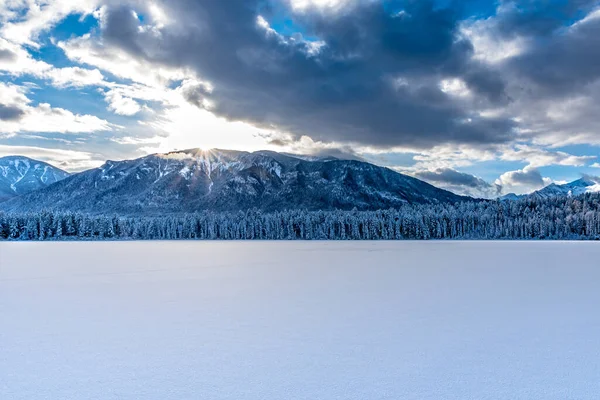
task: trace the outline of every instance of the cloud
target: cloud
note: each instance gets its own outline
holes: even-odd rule
[[[591,64],[600,60],[600,52],[597,48],[600,44],[600,17],[581,21],[571,26],[564,32],[556,32],[547,36],[547,43],[532,48],[527,52],[513,59],[509,66],[529,79],[548,94],[555,95],[562,95],[575,92],[583,86],[598,79],[600,74]],[[549,59],[554,61],[548,64]]]
[[[136,137],[127,136],[123,137],[110,138],[111,140],[118,144],[127,145],[142,145],[140,144],[149,145],[159,145],[163,138],[159,137],[154,137],[144,138]]]
[[[71,61],[81,64],[96,67],[122,79],[126,79],[152,87],[166,87],[173,81],[186,78],[185,72],[176,67],[161,65],[131,55],[124,50],[98,40],[89,34],[63,41],[59,41],[57,45]]]
[[[419,171],[412,174],[417,178],[424,180],[439,187],[446,189],[458,194],[481,198],[493,198],[498,197],[501,193],[502,187],[496,184],[491,184],[480,178],[473,175],[461,172],[448,168],[443,168],[431,171]]]
[[[412,157],[416,163],[411,167],[412,171],[416,171],[444,169],[454,169],[458,167],[472,166],[482,162],[490,161],[526,163],[529,168],[537,168],[547,166],[581,167],[597,159],[596,155],[584,155],[578,156],[562,151],[551,151],[538,146],[521,144],[507,145],[489,145],[485,146],[453,145],[446,144],[437,146],[427,150],[411,149],[397,149],[396,151],[404,153],[417,153]]]
[[[47,103],[40,103],[32,106],[32,101],[27,97],[28,91],[26,87],[0,82],[0,103],[5,111],[6,115],[13,118],[4,119],[0,127],[0,134],[13,134],[21,132],[46,132],[69,133],[78,133],[102,131],[109,131],[117,128],[117,126],[95,116],[75,114],[68,110],[53,107]]]
[[[24,115],[24,111],[20,108],[16,106],[6,105],[0,104],[0,120],[7,121],[15,121],[20,119]]]
[[[551,179],[542,177],[541,173],[536,168],[525,168],[521,170],[510,171],[503,174],[496,180],[495,184],[502,187],[503,193],[507,193],[526,194],[542,188],[553,182]]]
[[[104,77],[98,69],[86,69],[78,67],[67,67],[65,68],[54,68],[52,69],[42,76],[51,80],[53,85],[59,87],[72,87],[93,86],[104,85]]]
[[[453,169],[457,167],[464,167],[471,166],[477,162],[497,160],[500,149],[496,146],[476,146],[464,145],[442,144],[426,150],[412,149],[406,149],[405,153],[418,153],[412,157],[416,163],[412,167],[413,171],[433,170],[442,169]]]
[[[440,90],[439,82],[445,79],[460,79],[473,95],[472,102],[483,104],[503,103],[507,101],[504,82],[484,64],[471,60],[472,45],[459,36],[459,18],[453,9],[436,7],[431,1],[408,3],[406,13],[401,16],[390,13],[374,2],[353,2],[350,10],[324,14],[308,4],[298,7],[298,3],[287,11],[299,28],[296,34],[264,34],[270,15],[268,7],[260,14],[259,2],[238,0],[202,3],[186,0],[156,3],[178,24],[158,24],[140,4],[134,9],[147,17],[142,22],[129,6],[104,8],[101,23],[101,41],[88,36],[59,43],[69,58],[150,85],[172,81],[182,71],[212,84],[213,92],[184,91],[188,101],[201,106],[211,102],[211,111],[232,121],[244,121],[259,127],[289,132],[297,138],[307,135],[318,141],[386,147],[404,145],[427,147],[440,141],[459,143],[503,143],[512,139],[515,123],[509,119],[483,116],[455,100],[453,95]],[[394,85],[398,78],[405,79],[410,85]],[[259,15],[264,22],[261,27],[256,21]],[[167,72],[153,75],[148,70]],[[310,43],[302,37],[316,37]]]
[[[321,11],[325,10],[334,11],[338,11],[342,7],[348,7],[352,0],[285,0],[289,2],[293,10],[297,12],[305,12],[311,9],[316,9]]]
[[[78,67],[74,67],[56,68],[46,62],[34,59],[28,51],[24,48],[8,41],[0,37],[0,70],[14,76],[32,75],[37,78],[49,80],[51,84],[59,88],[70,87],[78,87],[104,84],[104,77],[98,69],[89,69]]]
[[[16,54],[11,51],[7,49],[0,49],[0,61],[5,62],[9,61],[8,62],[12,61],[16,58]]]
[[[359,150],[354,147],[338,143],[326,143],[315,141],[308,136],[304,136],[297,140],[293,136],[274,131],[261,132],[261,136],[266,140],[269,147],[273,147],[274,150],[293,154],[317,157],[334,157],[340,159],[365,161],[364,157],[359,154]]]
[[[558,1],[534,0],[517,1],[513,0],[506,0],[501,2],[497,13],[498,17],[497,19],[496,30],[498,34],[507,37],[523,36],[528,37],[535,37],[552,35],[558,30],[564,27],[566,22],[575,20],[592,11],[597,4],[597,0],[580,0]]]
[[[107,103],[109,104],[108,109],[120,115],[128,116],[132,116],[136,114],[141,111],[141,107],[136,101],[129,97],[123,97],[119,92],[114,90],[110,90],[105,93],[104,96]]]
[[[19,45],[9,41],[0,36],[0,71],[16,76],[20,76],[26,74],[31,74],[35,76],[42,76],[53,68],[51,65],[45,62],[34,59],[28,51]]]
[[[538,145],[557,147],[575,144],[600,144],[600,124],[594,114],[600,98],[600,71],[594,67],[600,60],[600,4],[595,0],[555,1],[529,0],[524,2],[510,1],[501,2],[496,15],[486,19],[462,22],[461,31],[474,45],[475,58],[494,67],[506,85],[506,92],[511,100],[500,114],[517,122],[518,139],[530,141]]]
[[[43,0],[12,0],[8,1],[0,1],[0,36],[9,40],[14,43],[21,44],[36,48],[41,47],[37,40],[40,33],[47,30],[70,14],[81,14],[85,15],[93,12],[99,6],[100,0],[54,0],[50,2]]]
[[[501,160],[508,161],[527,161],[530,168],[535,168],[552,165],[573,166],[583,166],[593,160],[597,159],[597,156],[576,156],[560,151],[552,152],[542,149],[525,145],[517,145],[513,148],[508,148],[504,149],[500,157]]]
[[[233,0],[229,2],[204,3],[186,0],[147,4],[135,2],[105,5],[97,14],[100,21],[99,38],[94,33],[57,43],[69,59],[136,82],[137,89],[122,88],[106,97],[112,110],[123,115],[136,115],[140,110],[139,101],[155,89],[163,89],[164,95],[152,95],[165,107],[181,107],[175,95],[230,121],[241,121],[263,129],[289,133],[294,141],[307,136],[316,142],[376,149],[407,147],[419,151],[425,159],[434,147],[449,145],[486,148],[513,143],[520,136],[538,143],[550,134],[548,115],[529,104],[546,104],[555,120],[559,114],[549,106],[563,104],[552,98],[540,98],[518,89],[519,83],[533,88],[537,84],[520,63],[542,49],[534,39],[543,35],[557,41],[556,29],[522,27],[519,21],[530,19],[539,24],[548,15],[575,16],[590,5],[583,1],[561,10],[533,2],[527,6],[504,2],[493,18],[466,23],[454,7],[439,7],[428,1],[407,3],[400,12],[392,12],[371,1],[291,1],[277,7],[278,13],[288,13],[293,32],[275,32],[269,23],[275,8],[260,7],[257,1]],[[512,42],[516,49],[503,58],[482,53]],[[560,132],[560,136],[590,140],[592,134],[574,133],[570,122]],[[560,161],[561,166],[590,160],[573,156]],[[318,51],[308,49],[311,43],[318,43]],[[157,120],[148,123],[166,126]],[[166,109],[171,118],[177,113]],[[573,111],[582,104],[574,102]],[[569,28],[569,35],[579,28]],[[487,158],[488,149],[480,154]]]
[[[209,95],[212,91],[212,88],[204,82],[200,82],[192,79],[185,79],[182,83],[177,89],[177,90],[187,102],[196,106],[200,108],[206,108],[210,107]]]
[[[425,174],[459,190],[496,190],[496,184],[472,186],[458,179],[480,179],[455,170],[490,160],[528,166],[498,179],[516,185],[521,173],[532,178],[536,169],[548,165],[579,167],[596,161],[594,154],[575,155],[555,150],[561,146],[584,143],[600,144],[600,123],[595,114],[600,98],[600,72],[594,67],[599,62],[600,10],[596,0],[552,1],[499,1],[496,13],[488,17],[464,16],[465,2],[412,1],[386,2],[367,0],[231,0],[227,1],[165,0],[146,1],[84,0],[80,1],[0,0],[0,73],[11,78],[31,76],[57,88],[78,89],[91,86],[102,94],[109,110],[127,120],[127,137],[158,137],[160,150],[188,147],[270,148],[290,152],[360,154],[410,153],[415,162],[407,168],[413,174]],[[0,98],[1,133],[11,135],[22,132],[91,132],[120,129],[104,119],[34,102],[25,87],[17,100]],[[99,25],[83,35],[57,41],[44,35],[67,15],[94,16]],[[56,45],[73,65],[58,69],[37,49]],[[128,139],[122,145],[135,146]]]
[[[92,153],[70,150],[35,147],[34,146],[4,145],[0,144],[0,157],[11,155],[21,155],[50,163],[60,168],[71,172],[75,172],[100,166],[104,162],[101,157]]]

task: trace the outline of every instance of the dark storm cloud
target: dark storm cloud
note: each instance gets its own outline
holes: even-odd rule
[[[582,87],[600,78],[600,70],[596,67],[600,61],[600,18],[589,18],[582,22],[600,4],[599,0],[530,0],[508,1],[501,1],[498,14],[489,20],[487,26],[487,34],[501,41],[513,38],[525,38],[526,46],[522,53],[498,67],[499,76],[503,77],[502,82],[494,83],[494,75],[488,75],[484,81],[492,87],[504,88],[503,82],[524,79],[522,91],[513,93],[512,97],[523,97],[529,99],[544,99],[580,91]],[[527,86],[530,82],[535,86]]]
[[[505,83],[497,71],[491,71],[490,69],[483,67],[474,67],[467,71],[463,75],[463,79],[470,88],[480,95],[484,96],[492,103],[498,105],[506,105],[510,100],[510,98],[506,91]]]
[[[124,6],[112,8],[111,7],[110,12],[106,13],[104,21],[105,27],[103,32],[105,39],[109,42],[117,42],[121,48],[135,54],[139,54],[143,52],[143,49],[139,47],[139,43],[136,40],[139,34],[138,30],[140,23],[139,19],[131,8]]]
[[[23,110],[17,107],[0,104],[0,120],[5,121],[16,121],[20,119],[24,114]]]
[[[480,117],[476,112],[439,89],[440,79],[461,77],[478,99],[478,104],[505,104],[509,99],[501,75],[487,66],[472,60],[473,45],[458,35],[460,16],[454,7],[439,8],[429,0],[393,2],[354,1],[337,13],[311,12],[294,14],[281,2],[269,5],[261,0],[196,1],[192,0],[173,0],[162,4],[177,23],[164,29],[160,35],[139,29],[141,21],[127,8],[108,8],[102,33],[106,42],[152,62],[191,68],[215,86],[210,96],[214,112],[232,120],[243,120],[264,126],[275,126],[296,135],[306,135],[321,141],[355,142],[382,147],[400,145],[429,146],[439,143],[497,143],[512,140],[514,124],[510,119],[491,119]],[[291,20],[298,33],[292,37],[282,37],[257,26],[257,15],[263,15],[267,21],[284,17]],[[320,39],[327,44],[317,52],[301,37]],[[208,93],[189,92],[188,101],[198,105]]]
[[[511,61],[510,65],[514,70],[530,79],[546,92],[551,92],[578,91],[583,86],[600,78],[600,70],[597,66],[600,62],[600,18],[595,18],[580,23],[565,32],[556,33],[549,36],[535,48]]]
[[[546,36],[582,17],[594,7],[598,5],[598,0],[521,0],[517,1],[504,1],[501,9],[502,11],[497,28],[498,33],[507,36]]]

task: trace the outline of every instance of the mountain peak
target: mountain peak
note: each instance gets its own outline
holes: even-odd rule
[[[574,187],[587,187],[592,186],[597,184],[597,182],[588,177],[583,177],[581,178],[572,182],[566,184],[565,186]]]
[[[23,156],[16,155],[14,156],[6,156],[0,158],[0,202],[40,189],[44,188],[69,176],[67,172],[41,161],[36,160]]]

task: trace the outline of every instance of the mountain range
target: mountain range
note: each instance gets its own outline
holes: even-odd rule
[[[8,156],[0,158],[0,202],[4,201],[44,188],[65,178],[71,174],[43,162],[20,156]]]
[[[100,167],[69,176],[47,187],[23,195],[1,204],[0,209],[11,211],[33,211],[43,209],[66,210],[94,213],[114,213],[134,215],[150,215],[207,210],[220,211],[235,211],[255,208],[265,211],[292,209],[318,210],[351,209],[368,210],[385,209],[409,203],[441,203],[471,200],[386,168],[360,161],[313,157],[309,158],[266,151],[252,152],[193,149],[162,154],[156,154],[133,160],[121,161],[108,161]]]
[[[390,169],[355,160],[344,160],[331,157],[310,157],[266,151],[249,152],[225,150],[207,150],[192,149],[161,154],[155,154],[132,160],[108,161],[102,166],[75,174],[70,174],[46,163],[19,156],[0,157],[0,210],[26,212],[47,209],[66,211],[77,211],[96,214],[151,215],[209,210],[214,211],[242,211],[255,208],[264,212],[290,209],[315,210],[371,210],[395,208],[405,204],[436,204],[476,200],[440,189],[418,179],[398,173]],[[600,191],[600,185],[587,177],[564,185],[552,184],[529,195],[508,194],[499,199],[507,201],[532,196],[540,198]]]
[[[588,193],[600,192],[600,184],[589,178],[585,177],[572,182],[564,184],[557,184],[553,183],[541,189],[529,194],[518,195],[511,193],[500,197],[500,200],[516,200],[528,197],[540,199],[544,199],[552,197],[563,196],[575,196]]]

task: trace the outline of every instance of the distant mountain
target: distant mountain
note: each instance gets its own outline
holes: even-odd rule
[[[559,196],[575,196],[590,192],[596,192],[600,191],[600,186],[595,182],[587,178],[581,178],[581,179],[562,185],[552,184],[531,194],[531,195],[541,199]]]
[[[0,158],[0,202],[46,187],[67,177],[69,173],[43,162],[20,156],[8,156]]]
[[[500,197],[499,200],[516,200],[527,197],[534,197],[538,199],[543,199],[561,196],[575,196],[592,192],[600,192],[600,184],[588,178],[581,178],[581,179],[565,184],[559,185],[554,183],[530,194],[518,195],[511,193]]]
[[[417,179],[400,174],[389,169],[358,161],[341,160],[333,158],[309,158],[265,151],[251,153],[238,151],[216,150],[204,151],[194,149],[163,154],[156,154],[129,161],[108,161],[101,167],[73,175],[44,189],[25,195],[2,204],[0,209],[16,211],[30,211],[42,209],[70,210],[98,213],[115,213],[135,215],[202,211],[200,210],[233,211],[255,208],[266,211],[293,209],[322,210],[343,209],[375,210],[396,207],[408,203],[418,204],[456,202],[470,199],[435,187]]]
[[[512,201],[520,199],[521,198],[526,196],[524,195],[518,195],[514,193],[510,193],[499,197],[498,200],[503,201]]]

